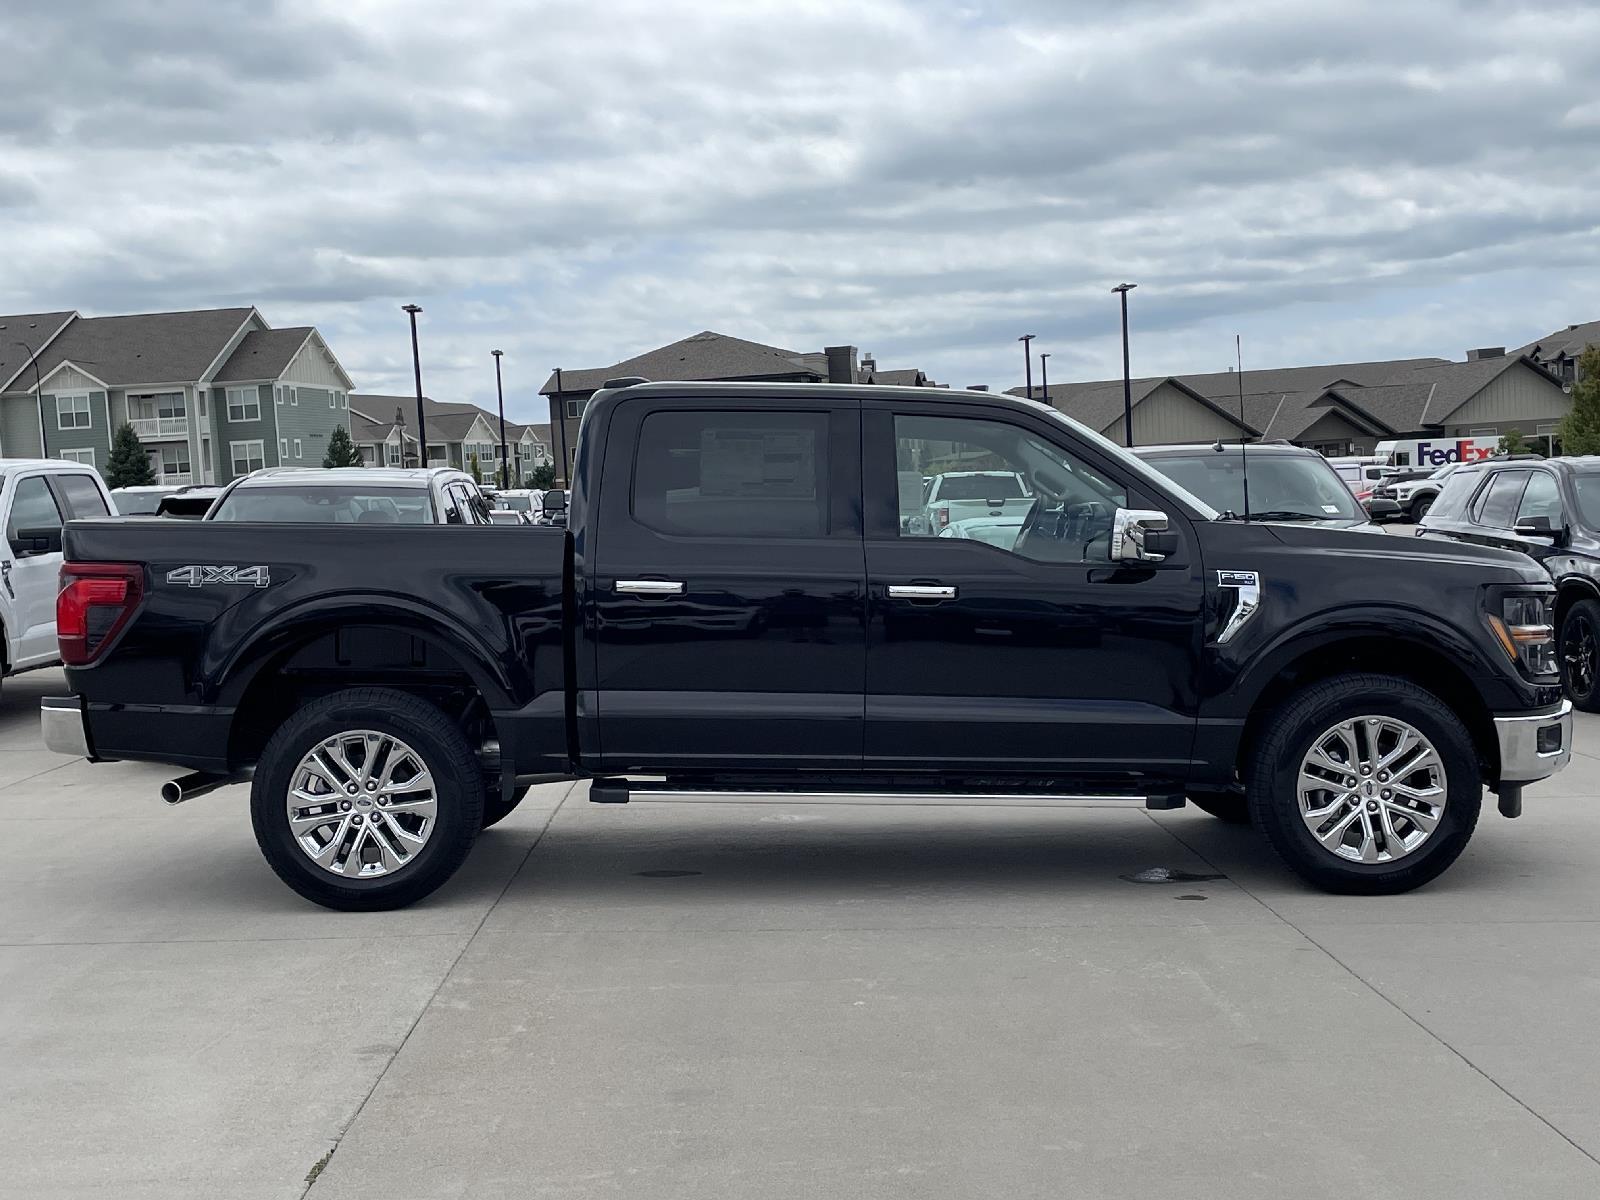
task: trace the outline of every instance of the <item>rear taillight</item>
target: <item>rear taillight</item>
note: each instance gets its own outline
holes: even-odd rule
[[[143,567],[134,564],[69,562],[62,565],[56,612],[59,649],[62,662],[69,666],[81,666],[92,662],[130,620],[142,597]]]

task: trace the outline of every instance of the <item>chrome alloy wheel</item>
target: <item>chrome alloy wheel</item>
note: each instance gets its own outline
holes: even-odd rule
[[[1298,809],[1306,826],[1327,851],[1349,861],[1365,864],[1392,863],[1416,852],[1438,828],[1447,802],[1447,779],[1443,761],[1434,745],[1412,725],[1392,717],[1364,716],[1340,722],[1314,739],[1301,764],[1297,782]]]
[[[437,792],[428,766],[414,749],[393,735],[371,730],[351,730],[323,740],[302,758],[292,774],[286,803],[288,824],[295,840],[312,863],[341,878],[368,878],[391,875],[407,866],[427,844],[436,823]]]

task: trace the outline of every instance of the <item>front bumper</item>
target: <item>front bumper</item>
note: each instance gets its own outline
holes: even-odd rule
[[[41,702],[41,721],[44,743],[49,750],[62,754],[92,759],[84,711],[80,697],[46,697]]]
[[[1559,705],[1536,713],[1494,717],[1494,722],[1499,745],[1500,779],[1502,783],[1523,783],[1545,778],[1563,769],[1570,759],[1573,723],[1571,702],[1563,700]]]

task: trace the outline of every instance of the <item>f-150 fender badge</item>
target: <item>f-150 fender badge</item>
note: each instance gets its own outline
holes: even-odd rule
[[[166,576],[166,583],[196,588],[212,585],[252,586],[258,588],[267,588],[270,583],[269,567],[262,565],[245,566],[229,565],[190,565],[170,570]]]
[[[1235,589],[1238,593],[1234,606],[1217,638],[1218,644],[1227,644],[1255,614],[1259,610],[1261,598],[1259,575],[1255,571],[1218,570],[1216,574],[1219,587]]]

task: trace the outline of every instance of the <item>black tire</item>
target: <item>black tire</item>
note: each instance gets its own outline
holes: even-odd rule
[[[1235,791],[1190,791],[1187,799],[1198,808],[1224,822],[1233,825],[1248,825],[1250,821],[1247,799],[1243,793]]]
[[[1287,865],[1309,883],[1328,892],[1371,895],[1403,893],[1433,880],[1462,853],[1476,826],[1482,802],[1483,778],[1471,738],[1459,718],[1435,695],[1408,681],[1379,675],[1351,673],[1310,685],[1294,694],[1268,717],[1263,731],[1247,754],[1247,795],[1252,818]],[[1361,716],[1391,717],[1406,722],[1433,744],[1441,763],[1448,796],[1435,831],[1414,850],[1394,862],[1361,863],[1340,858],[1317,840],[1300,815],[1297,783],[1300,766],[1316,739],[1343,720]]]
[[[1425,494],[1415,498],[1412,502],[1410,508],[1410,519],[1412,523],[1419,524],[1423,521],[1434,503],[1436,496],[1431,494]]]
[[[509,800],[503,799],[496,787],[486,799],[483,810],[482,828],[486,829],[498,823],[513,812],[526,796],[530,788],[526,786],[516,789]]]
[[[1562,620],[1558,645],[1561,675],[1565,693],[1575,707],[1588,712],[1600,711],[1600,603],[1592,599],[1579,599],[1569,607]]]
[[[275,733],[264,749],[253,780],[251,798],[252,822],[258,843],[273,872],[300,895],[327,908],[345,911],[374,911],[404,907],[432,893],[453,875],[465,858],[483,821],[484,795],[482,769],[461,731],[437,708],[407,693],[379,687],[342,691],[305,705]],[[285,804],[293,775],[301,760],[318,742],[353,729],[366,729],[394,736],[410,746],[422,760],[434,783],[436,814],[428,839],[414,857],[389,874],[368,878],[342,878],[312,862],[290,830]]]

